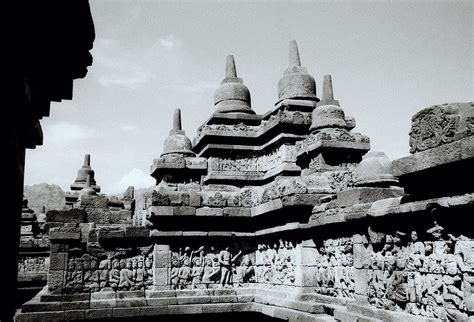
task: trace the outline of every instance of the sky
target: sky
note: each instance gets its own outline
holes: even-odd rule
[[[74,80],[74,96],[72,100],[52,104],[50,117],[43,119],[44,145],[27,151],[25,185],[45,182],[58,185],[67,191],[82,164],[84,154],[90,153],[96,180],[104,192],[110,194],[122,193],[129,185],[148,187],[155,183],[148,173],[152,161],[160,156],[164,141],[171,127],[173,110],[181,107],[183,128],[192,140],[197,129],[214,111],[213,94],[224,76],[226,55],[234,54],[238,74],[250,90],[253,109],[260,114],[272,109],[277,99],[277,84],[287,66],[289,41],[295,39],[298,43],[302,64],[316,80],[318,97],[321,93],[323,75],[332,74],[335,99],[339,100],[346,114],[356,118],[355,131],[370,136],[372,151],[384,151],[392,160],[409,154],[408,135],[412,115],[421,109],[435,104],[472,101],[474,92],[473,71],[473,14],[474,1],[381,1],[375,2],[353,1],[299,1],[295,2],[271,1],[95,1],[90,1],[96,32],[94,47],[91,52],[94,60],[85,79]]]

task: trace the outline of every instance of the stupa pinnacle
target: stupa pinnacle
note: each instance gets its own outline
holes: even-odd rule
[[[228,55],[226,62],[226,75],[217,89],[214,94],[214,102],[216,109],[215,113],[239,113],[256,114],[251,108],[251,99],[249,90],[243,83],[242,78],[237,77],[237,74],[234,57],[233,55]]]
[[[301,61],[297,44],[295,40],[291,40],[289,48],[289,65],[283,76],[278,83],[278,90],[279,102],[285,99],[296,99],[316,101],[320,100],[316,97],[316,86],[314,78],[310,75],[308,73],[306,68],[301,66]]]
[[[317,107],[313,110],[312,115],[312,124],[309,130],[316,131],[322,128],[341,128],[346,129],[353,128],[352,123],[347,120],[344,112],[340,106],[338,100],[334,100],[332,81],[331,75],[324,75],[322,99],[317,103]]]
[[[95,180],[94,177],[95,174],[93,169],[91,168],[90,163],[90,154],[86,154],[84,157],[83,166],[78,170],[77,177],[74,183],[70,186],[71,190],[76,191],[80,190],[84,188],[86,184],[87,177],[90,176],[90,182],[91,186],[96,192],[100,192],[100,186],[97,185]]]
[[[191,156],[196,155],[191,151],[192,145],[190,139],[185,135],[185,131],[182,130],[181,115],[181,109],[175,109],[173,117],[173,126],[169,133],[169,135],[164,142],[164,146],[162,156],[170,154],[174,154],[187,155]]]

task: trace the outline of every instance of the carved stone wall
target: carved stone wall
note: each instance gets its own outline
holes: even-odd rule
[[[349,298],[353,298],[354,286],[353,249],[352,238],[344,237],[335,239],[327,239],[323,241],[316,258],[316,265],[317,269],[316,276],[317,286],[314,292],[321,294],[336,297]]]
[[[236,252],[233,248],[223,246],[215,248],[214,246],[202,246],[193,250],[189,247],[185,246],[176,251],[171,251],[171,265],[169,277],[169,284],[171,289],[196,289],[219,288],[229,288],[246,286],[250,283],[255,282],[255,255],[249,246]]]
[[[45,257],[22,257],[19,259],[18,268],[18,273],[46,273],[47,269],[46,264],[47,258]]]
[[[474,274],[474,261],[472,257],[474,253],[474,241],[462,235],[454,235],[447,231],[435,221],[433,226],[426,231],[411,230],[390,232],[375,232],[369,227],[367,243],[359,243],[355,249],[355,254],[358,259],[356,276],[359,288],[357,293],[366,297],[370,305],[379,308],[394,311],[402,311],[412,314],[426,317],[453,320],[467,320],[467,312],[473,312],[473,305],[472,286]]]

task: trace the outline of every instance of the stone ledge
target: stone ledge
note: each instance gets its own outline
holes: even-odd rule
[[[394,176],[400,177],[443,165],[447,164],[460,162],[460,161],[474,158],[474,136],[469,136],[454,142],[445,144],[431,149],[419,152],[409,156],[398,159],[393,161],[393,172]]]
[[[256,312],[264,314],[271,317],[288,319],[291,321],[336,321],[329,315],[324,313],[324,308],[319,303],[306,303],[298,301],[289,301],[276,298],[274,299],[270,298],[267,304],[252,302],[247,302],[235,303],[226,300],[213,303],[208,302],[195,304],[169,304],[154,306],[126,307],[103,308],[97,309],[69,310],[31,313],[29,312],[21,312],[16,314],[15,321],[63,321],[69,319],[79,320],[90,319],[105,319],[135,317],[141,316],[146,317],[168,315],[204,314],[217,313],[244,312]],[[221,296],[216,298],[230,297],[232,296]]]

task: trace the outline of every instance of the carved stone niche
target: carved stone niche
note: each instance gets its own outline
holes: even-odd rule
[[[415,114],[412,118],[412,124],[409,136],[410,153],[422,151],[444,144],[455,141],[468,136],[474,135],[474,103],[455,103],[439,105],[435,105],[424,109]]]

